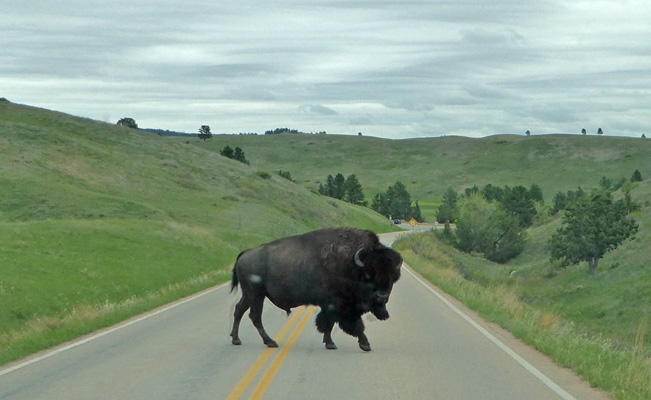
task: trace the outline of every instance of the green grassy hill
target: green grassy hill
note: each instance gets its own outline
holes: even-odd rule
[[[386,220],[370,210],[313,194],[304,187],[274,175],[259,174],[259,168],[227,159],[201,147],[140,131],[48,111],[0,101],[0,364],[172,300],[229,279],[231,265],[240,251],[276,238],[330,226],[346,225],[382,231],[390,229]]]
[[[433,220],[442,195],[449,186],[460,192],[474,185],[482,186],[489,183],[498,186],[539,184],[548,202],[559,191],[572,190],[579,186],[596,187],[602,175],[616,180],[622,177],[629,178],[635,169],[639,169],[644,177],[651,177],[651,140],[638,139],[573,135],[518,136],[503,135],[477,139],[461,137],[447,137],[423,139],[393,140],[354,136],[285,134],[257,136],[217,135],[205,142],[197,139],[191,140],[193,146],[217,152],[225,146],[241,147],[252,164],[264,169],[289,171],[296,182],[314,190],[330,174],[356,174],[369,201],[378,193],[386,191],[387,187],[399,180],[407,186],[413,200],[418,200],[426,219]],[[178,143],[184,139],[174,138]]]

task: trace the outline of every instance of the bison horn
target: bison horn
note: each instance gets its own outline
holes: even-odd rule
[[[356,265],[360,267],[364,267],[364,263],[361,261],[360,256],[360,252],[364,249],[360,249],[355,253],[354,257],[354,261]]]

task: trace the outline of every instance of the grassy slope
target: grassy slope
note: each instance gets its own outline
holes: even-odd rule
[[[651,140],[573,135],[520,136],[504,135],[478,139],[459,137],[448,137],[425,139],[391,140],[368,137],[325,135],[286,135],[247,136],[217,135],[205,142],[194,140],[190,143],[199,147],[217,151],[227,145],[243,148],[247,157],[260,167],[272,171],[282,169],[290,172],[297,183],[316,189],[328,174],[342,173],[346,176],[353,173],[358,177],[368,200],[398,180],[404,183],[414,200],[419,200],[425,218],[432,220],[443,193],[450,186],[459,191],[473,185],[483,186],[488,183],[499,186],[521,184],[527,186],[536,183],[541,187],[548,202],[559,191],[575,190],[577,186],[596,187],[601,176],[607,176],[615,180],[624,177],[629,178],[635,169],[639,169],[644,177],[651,177]]]
[[[554,270],[550,265],[545,248],[546,240],[559,224],[558,220],[532,229],[530,233],[531,239],[522,255],[509,263],[510,268],[518,270],[521,275],[518,279],[523,283],[521,293],[522,298],[529,302],[554,311],[580,324],[590,332],[604,335],[620,345],[630,347],[634,344],[637,331],[642,323],[647,332],[651,332],[651,321],[648,317],[651,313],[651,262],[648,255],[648,245],[651,241],[651,206],[647,203],[651,196],[651,179],[647,179],[631,192],[634,199],[642,205],[642,210],[633,214],[639,225],[639,231],[632,240],[626,241],[616,250],[606,254],[599,264],[599,274],[595,277],[587,276],[587,264],[582,264],[560,271]],[[647,342],[646,347],[651,355],[651,342]]]
[[[380,231],[390,229],[385,220],[369,210],[313,194],[303,187],[276,176],[264,180],[257,174],[258,170],[180,141],[171,141],[152,134],[0,101],[0,363],[114,322],[119,319],[230,278],[230,266],[239,251],[276,238],[328,226],[349,225]]]

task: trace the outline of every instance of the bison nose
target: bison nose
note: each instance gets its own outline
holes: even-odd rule
[[[390,293],[388,292],[376,292],[376,299],[379,303],[384,304],[385,304],[388,302]]]

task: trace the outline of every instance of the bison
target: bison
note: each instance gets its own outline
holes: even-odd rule
[[[242,292],[242,297],[235,307],[233,328],[230,335],[234,345],[242,344],[238,334],[241,318],[250,307],[249,315],[267,347],[278,347],[277,343],[266,333],[262,323],[262,310],[265,297],[289,315],[292,308],[304,305],[315,305],[321,307],[316,319],[316,327],[322,334],[326,349],[337,349],[330,335],[335,323],[345,332],[358,338],[360,348],[365,351],[372,350],[364,332],[365,326],[360,316],[369,311],[382,321],[390,317],[386,307],[393,285],[400,277],[402,258],[398,252],[381,244],[377,235],[370,231],[351,228],[329,228],[274,241],[240,253],[232,271],[231,293],[240,285]]]

